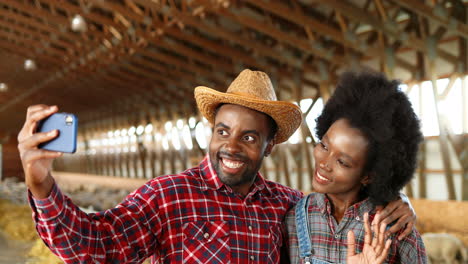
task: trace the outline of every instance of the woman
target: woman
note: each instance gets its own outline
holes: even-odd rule
[[[357,238],[356,247],[357,252],[362,252],[364,245],[364,215],[369,212],[369,218],[373,219],[377,212],[376,208],[397,198],[401,189],[411,180],[416,166],[418,146],[422,138],[418,120],[406,95],[399,90],[399,82],[387,80],[383,75],[375,73],[344,73],[333,95],[325,106],[321,115],[317,120],[317,135],[320,141],[314,149],[315,171],[312,184],[315,192],[306,197],[287,215],[286,222],[289,239],[289,250],[291,263],[304,263],[308,260],[312,263],[350,263],[354,261],[347,256],[348,240],[350,235]],[[425,249],[419,233],[413,228],[412,232],[402,240],[393,240],[384,263],[427,263]]]

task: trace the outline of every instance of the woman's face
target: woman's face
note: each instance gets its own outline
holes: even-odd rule
[[[339,119],[332,124],[322,139],[317,145],[314,150],[315,166],[315,172],[312,183],[314,191],[321,193],[333,194],[344,199],[353,199],[357,198],[361,185],[367,183],[368,179],[367,175],[362,175],[366,161],[368,148],[368,141],[361,131],[350,126],[349,122],[345,119]]]

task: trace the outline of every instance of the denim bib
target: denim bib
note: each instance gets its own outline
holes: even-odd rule
[[[301,259],[303,259],[305,264],[329,264],[331,263],[321,260],[312,257],[312,247],[310,237],[310,231],[307,210],[309,202],[309,195],[297,202],[295,210],[295,218],[297,230],[297,234],[299,247],[299,255]]]

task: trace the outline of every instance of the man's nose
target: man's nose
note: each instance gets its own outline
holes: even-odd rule
[[[231,154],[235,154],[241,152],[240,144],[239,143],[238,139],[234,138],[232,138],[228,140],[225,146],[225,150]]]

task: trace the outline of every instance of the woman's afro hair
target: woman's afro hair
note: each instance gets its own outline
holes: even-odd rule
[[[374,72],[347,72],[341,75],[337,88],[325,106],[322,113],[317,119],[316,134],[320,140],[335,121],[343,118],[349,121],[352,126],[362,131],[369,141],[369,146],[366,163],[363,172],[371,176],[370,183],[363,189],[375,205],[385,204],[399,197],[399,192],[412,178],[416,167],[418,147],[423,138],[420,129],[419,121],[407,96],[399,88],[400,83],[394,80],[390,81],[382,74]]]

